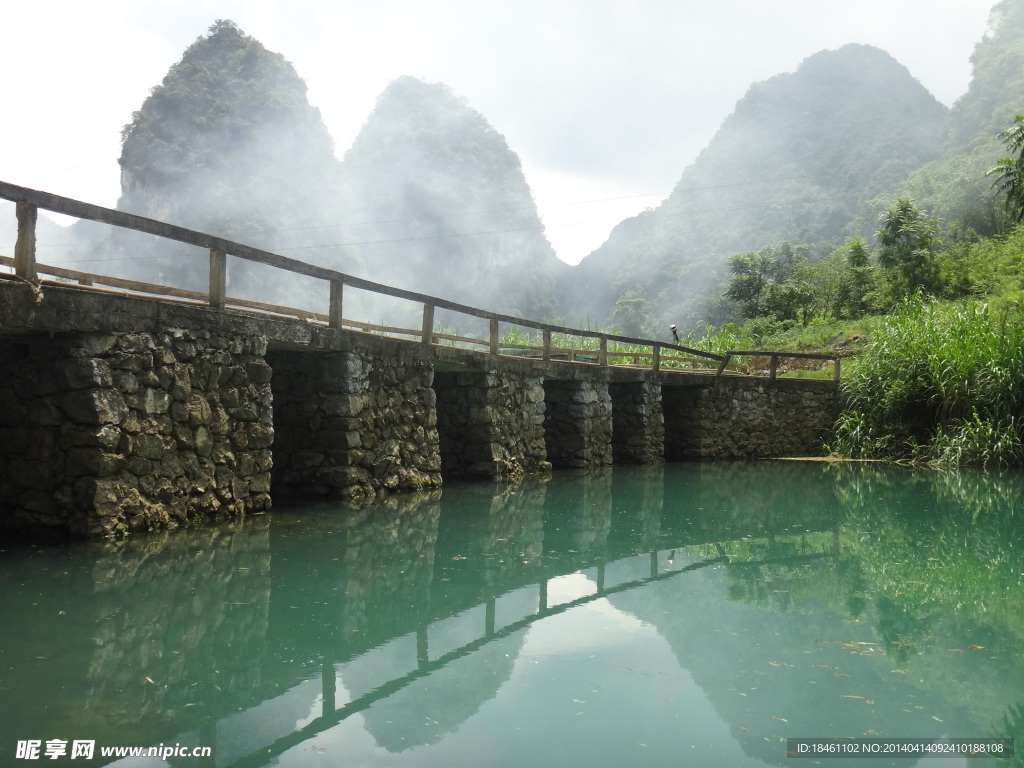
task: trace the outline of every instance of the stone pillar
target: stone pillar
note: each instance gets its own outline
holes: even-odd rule
[[[435,398],[431,385],[433,373],[430,362],[417,348],[368,337],[360,347],[341,352],[278,352],[268,356],[273,367],[276,423],[274,482],[277,489],[293,493],[357,499],[372,497],[379,491],[409,491],[441,485]]]
[[[704,388],[693,386],[674,386],[664,385],[662,389],[662,405],[664,425],[664,457],[670,461],[695,460],[703,457],[701,440],[702,428],[701,395]]]
[[[493,370],[485,371],[449,373],[435,373],[434,384],[437,400],[437,412],[442,468],[445,475],[486,477],[505,479],[550,470],[544,438],[544,393],[543,378],[536,375],[526,375],[509,370],[501,374]]]
[[[665,430],[662,409],[661,385],[655,382],[630,382],[626,383],[613,383],[609,387],[612,405],[613,426],[612,437],[612,448],[614,464],[657,464],[664,461]]]
[[[546,411],[545,422],[545,434],[548,456],[553,466],[564,468],[585,468],[610,465],[612,461],[612,410],[607,381],[581,379],[571,381],[551,380],[544,382]]]
[[[0,371],[0,404],[3,445],[0,449],[0,506],[5,527],[20,529],[48,528],[88,536],[172,526],[191,518],[218,514],[239,515],[269,508],[272,420],[269,368],[263,358],[267,340],[262,337],[219,337],[205,331],[170,329],[163,333],[68,334],[3,344]]]

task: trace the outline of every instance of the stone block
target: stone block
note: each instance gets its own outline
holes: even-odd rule
[[[170,395],[165,391],[152,388],[146,388],[141,392],[140,405],[140,409],[148,415],[163,414],[168,412],[170,408]]]
[[[264,448],[268,448],[273,444],[274,438],[274,432],[273,427],[262,423],[249,424],[247,428],[249,435],[249,447],[255,449]]]
[[[120,423],[128,414],[128,407],[121,393],[112,389],[88,389],[68,392],[61,397],[60,406],[65,415],[74,422],[81,424],[89,424]]]
[[[105,361],[88,358],[70,358],[62,361],[55,366],[54,370],[58,387],[64,391],[83,389],[102,388],[114,386],[110,369]]]
[[[212,453],[214,444],[214,439],[210,429],[206,425],[201,425],[195,428],[193,443],[197,455],[204,458],[210,457]]]
[[[133,454],[137,456],[155,461],[159,461],[176,450],[176,442],[168,436],[156,434],[143,434],[137,436],[134,440]]]
[[[273,372],[270,366],[265,360],[259,359],[255,359],[245,363],[244,369],[249,382],[255,384],[269,384],[272,378]]]

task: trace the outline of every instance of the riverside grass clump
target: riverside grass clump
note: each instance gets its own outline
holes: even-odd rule
[[[843,383],[844,410],[838,422],[833,453],[854,458],[894,459],[953,466],[1024,466],[1024,450],[1021,407],[1024,403],[1024,316],[1017,306],[994,311],[988,303],[972,300],[940,305],[917,295],[904,300],[875,331],[871,343]]]

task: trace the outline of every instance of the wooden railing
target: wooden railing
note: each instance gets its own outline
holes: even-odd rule
[[[112,289],[202,303],[219,310],[230,307],[298,317],[339,329],[343,328],[414,338],[427,345],[455,346],[459,344],[484,347],[481,351],[495,355],[511,355],[594,364],[638,367],[656,371],[686,366],[687,370],[705,370],[718,374],[747,372],[745,366],[729,362],[734,355],[772,355],[772,378],[779,357],[819,357],[835,360],[835,377],[839,375],[838,357],[778,352],[730,352],[723,356],[671,343],[557,326],[471,307],[437,297],[381,284],[175,225],[0,181],[0,198],[16,202],[18,235],[13,258],[0,257],[0,263],[12,267],[17,277],[37,287],[40,274],[73,281],[96,290]],[[36,225],[39,209],[145,233],[205,249],[209,251],[209,290],[203,292],[78,271],[36,262]],[[327,282],[331,291],[325,313],[227,296],[228,255]],[[422,304],[422,326],[413,329],[379,325],[344,319],[342,313],[346,287]],[[488,320],[489,331],[485,340],[436,330],[435,312],[439,309]],[[502,344],[500,333],[502,324],[539,332],[540,344]],[[557,344],[559,337],[581,339],[580,346]]]

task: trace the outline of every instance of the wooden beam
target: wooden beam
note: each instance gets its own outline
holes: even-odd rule
[[[20,200],[16,202],[17,230],[17,240],[15,246],[15,274],[33,284],[38,281],[36,269],[36,227],[38,215],[38,207],[34,204]]]
[[[542,342],[542,359],[546,361],[551,360],[551,351],[552,331],[549,329],[543,329],[542,334],[543,341]]]

